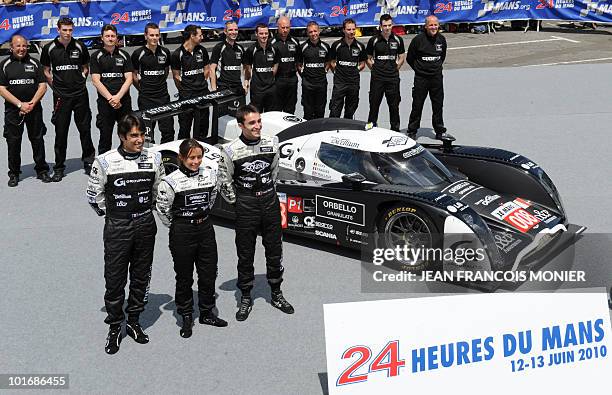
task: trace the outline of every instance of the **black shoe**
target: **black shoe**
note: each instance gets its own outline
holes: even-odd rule
[[[247,319],[252,309],[252,307],[253,303],[251,298],[247,296],[242,296],[240,302],[239,309],[236,314],[236,319],[239,321],[243,321]]]
[[[18,185],[19,181],[19,176],[14,175],[10,175],[12,176],[9,176],[9,180],[7,184],[10,187],[15,187]]]
[[[89,176],[91,172],[92,166],[91,164],[87,163],[85,163],[84,166],[84,171],[87,176]]]
[[[43,171],[37,174],[37,179],[41,180],[44,183],[48,183],[52,182],[52,180],[47,171]]]
[[[145,344],[149,342],[149,338],[142,328],[138,322],[128,322],[126,325],[126,334],[134,339],[137,343],[141,344]]]
[[[121,327],[118,325],[114,326],[110,326],[108,334],[106,339],[105,352],[108,354],[114,354],[119,351],[120,345],[122,339],[121,332]]]
[[[435,138],[439,140],[445,140],[454,141],[456,140],[455,137],[450,134],[446,132],[444,132],[440,133],[436,132],[436,136]]]
[[[414,131],[408,130],[407,132],[407,136],[412,139],[415,140],[416,140],[417,132],[418,131]]]
[[[209,311],[205,311],[201,312],[199,319],[199,323],[202,324],[209,325],[217,327],[225,327],[229,324],[226,321],[216,316],[212,311],[208,310]]]
[[[55,170],[53,175],[50,179],[54,182],[59,182],[63,179],[64,175],[64,171],[62,170]]]
[[[188,338],[192,336],[193,318],[191,314],[187,314],[189,315],[184,315],[182,318],[183,322],[182,323],[182,327],[179,332],[180,336],[184,338]]]
[[[294,312],[294,308],[284,297],[281,291],[277,292],[272,292],[271,304],[283,312],[287,314],[293,314]]]

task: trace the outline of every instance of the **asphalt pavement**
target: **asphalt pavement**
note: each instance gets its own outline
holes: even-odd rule
[[[221,222],[215,227],[219,252],[218,305],[220,316],[229,320],[228,328],[214,328],[196,325],[192,339],[179,338],[174,301],[174,278],[166,228],[159,222],[149,304],[141,319],[152,341],[142,346],[125,337],[118,355],[108,356],[103,350],[107,327],[103,322],[103,277],[102,220],[87,205],[84,193],[87,179],[81,168],[78,134],[72,123],[68,149],[67,176],[61,183],[43,184],[35,178],[29,145],[24,137],[22,156],[24,174],[18,188],[7,188],[5,175],[0,180],[0,261],[2,266],[0,310],[2,319],[0,335],[3,340],[0,374],[54,373],[70,375],[70,390],[75,393],[170,393],[261,394],[319,394],[327,392],[323,304],[418,296],[405,293],[364,293],[361,289],[359,254],[292,237],[284,242],[285,295],[295,306],[296,314],[288,316],[270,306],[262,247],[257,247],[255,305],[247,322],[236,322],[234,316],[237,301],[234,232],[231,223]],[[459,42],[449,35],[448,67],[445,73],[445,122],[460,144],[492,146],[522,153],[543,167],[557,185],[572,223],[588,226],[588,233],[609,234],[612,228],[607,214],[610,210],[610,128],[612,113],[610,102],[612,65],[604,61],[534,67],[520,66],[611,57],[608,33],[586,34],[501,32],[491,35],[469,35]],[[401,71],[401,125],[405,128],[409,111],[412,72]],[[51,99],[48,94],[43,101],[49,130],[46,137],[47,161],[53,163],[53,129],[50,123]],[[366,119],[369,73],[362,73],[358,119]],[[563,38],[552,41],[460,49],[452,47],[547,39],[552,35]],[[427,100],[419,140],[426,141],[431,134],[429,104]],[[95,92],[89,85],[94,144],[99,139],[95,123]],[[388,126],[388,112],[383,101],[380,120],[382,126]],[[0,157],[6,158],[6,143],[0,144]],[[0,175],[7,173],[6,160],[1,160]]]

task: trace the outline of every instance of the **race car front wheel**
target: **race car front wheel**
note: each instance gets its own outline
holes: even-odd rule
[[[378,224],[378,236],[377,245],[382,248],[400,251],[399,255],[395,253],[395,258],[385,266],[396,269],[416,272],[433,268],[436,264],[436,260],[431,251],[439,244],[435,226],[429,217],[419,208],[402,204],[391,207],[382,212]]]

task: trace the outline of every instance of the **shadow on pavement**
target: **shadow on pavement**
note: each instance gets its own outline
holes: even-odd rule
[[[148,296],[148,301],[145,307],[145,311],[141,313],[139,321],[144,330],[150,327],[162,316],[162,306],[173,300],[171,296],[167,294],[153,294],[151,292]],[[99,311],[106,312],[105,307],[102,307]],[[124,312],[127,301],[127,299],[124,303]],[[170,308],[164,307],[165,310],[169,310]]]

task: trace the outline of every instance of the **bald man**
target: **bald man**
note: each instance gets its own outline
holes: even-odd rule
[[[10,42],[11,55],[0,63],[0,94],[5,100],[5,118],[4,135],[7,141],[8,151],[9,187],[17,187],[19,180],[21,161],[20,153],[24,124],[27,128],[28,136],[31,143],[37,178],[45,183],[52,182],[48,174],[49,167],[45,159],[45,151],[43,137],[46,130],[43,120],[42,107],[40,102],[47,90],[44,70],[39,61],[29,56],[27,39],[20,35],[14,35]]]
[[[447,49],[446,40],[439,31],[440,25],[437,17],[432,15],[427,17],[423,32],[414,37],[410,44],[407,54],[407,62],[415,73],[412,94],[412,109],[409,119],[408,136],[414,139],[420,126],[421,116],[425,100],[428,94],[432,105],[432,125],[435,131],[437,140],[451,136],[446,133],[446,129],[443,120],[443,102],[444,96],[442,71]]]
[[[277,22],[278,33],[271,41],[272,45],[279,53],[280,58],[276,75],[277,103],[278,110],[294,114],[297,101],[297,65],[301,63],[301,51],[299,43],[290,33],[291,27],[290,19],[285,16],[281,16]]]

